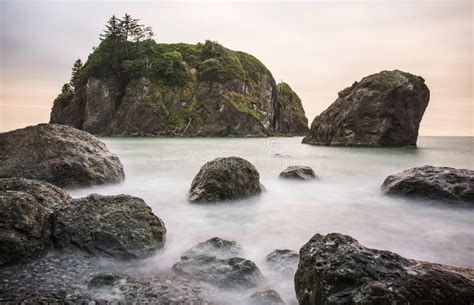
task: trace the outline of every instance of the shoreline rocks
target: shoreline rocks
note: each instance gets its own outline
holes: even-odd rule
[[[123,166],[117,156],[109,152],[105,144],[86,132],[71,127],[54,124],[39,124],[8,132],[0,133],[0,177],[20,177],[45,181],[61,187],[69,187],[86,186],[122,182],[124,178]]]
[[[392,71],[384,71],[368,76],[339,92],[337,100],[313,120],[309,134],[303,139],[303,143],[315,145],[364,146],[379,147],[393,147],[416,146],[419,126],[430,97],[430,92],[423,78],[397,70]]]
[[[268,265],[274,270],[283,274],[293,276],[297,269],[299,261],[299,254],[295,251],[287,249],[277,249],[267,255],[265,260]]]
[[[22,178],[0,178],[0,267],[4,265],[15,263],[38,257],[46,252],[53,244],[51,239],[52,231],[52,217],[53,213],[57,208],[69,205],[72,199],[69,195],[54,185],[44,182]]]
[[[395,304],[471,304],[474,299],[474,269],[461,268],[407,259],[391,252],[367,248],[359,244],[356,240],[349,236],[336,233],[324,235],[316,234],[300,249],[300,261],[295,277],[295,290],[300,305],[343,304]]]
[[[280,178],[296,180],[302,180],[307,181],[312,180],[316,180],[320,179],[318,177],[312,168],[308,166],[288,166],[285,170],[281,172],[279,176]]]
[[[467,169],[459,169],[448,167],[422,166],[405,170],[399,173],[387,177],[381,187],[386,194],[434,200],[438,200],[452,202],[459,202],[474,203],[474,171]]]
[[[216,237],[215,237],[203,242],[199,243],[193,246],[185,252],[182,256],[184,259],[201,255],[205,255],[214,256],[218,258],[224,259],[233,257],[242,256],[243,252],[241,245],[234,241],[230,241],[226,240]]]
[[[217,158],[204,164],[193,180],[188,198],[192,202],[214,203],[220,201],[242,199],[259,194],[262,190],[259,173],[255,167],[249,162],[239,157],[227,157],[225,158]]]
[[[58,210],[54,216],[54,237],[57,247],[64,249],[82,250],[94,255],[110,257],[121,259],[140,258],[147,257],[163,247],[166,239],[166,228],[161,219],[154,215],[151,209],[142,199],[127,195],[104,196],[93,194],[83,198],[75,199],[71,204]]]

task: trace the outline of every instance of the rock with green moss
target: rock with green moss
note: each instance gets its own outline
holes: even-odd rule
[[[164,246],[166,234],[165,224],[154,214],[151,209],[142,199],[126,195],[106,196],[94,194],[84,198],[74,199],[71,204],[56,211],[53,218],[54,230],[53,234],[56,246],[60,249],[69,250],[81,250],[93,255],[122,259],[141,258],[151,255]]]
[[[256,57],[243,52],[230,50],[215,42],[208,41],[194,45],[180,43],[176,44],[158,44],[152,40],[128,42],[125,53],[124,47],[106,38],[93,52],[78,73],[76,85],[72,89],[67,86],[55,101],[51,114],[51,122],[68,125],[99,135],[153,135],[186,136],[239,136],[302,135],[307,132],[307,122],[300,99],[286,84],[277,86],[271,73]]]
[[[303,143],[317,145],[369,146],[384,147],[416,146],[419,126],[430,97],[430,92],[423,78],[397,70],[392,71],[385,71],[367,76],[360,81],[339,92],[336,101],[312,121],[310,133],[303,139]]]

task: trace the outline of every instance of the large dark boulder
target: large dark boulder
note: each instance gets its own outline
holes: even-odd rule
[[[173,265],[173,270],[182,276],[208,283],[221,288],[242,289],[254,288],[261,284],[263,280],[263,276],[257,266],[251,261],[240,257],[236,257],[225,259],[221,259],[208,255],[200,255],[191,257],[182,257],[180,262]]]
[[[303,139],[303,143],[318,145],[370,146],[416,146],[418,134],[419,125],[430,98],[430,92],[422,77],[417,76],[397,70],[392,71],[384,71],[368,76],[339,92],[336,101],[312,121],[309,135]]]
[[[53,124],[40,124],[0,134],[0,177],[21,177],[46,181],[61,187],[103,184],[119,182],[124,179],[124,173],[122,165],[117,156],[109,152],[105,144],[86,132],[66,126]]]
[[[189,197],[190,202],[216,202],[226,200],[233,200],[247,197],[259,194],[262,190],[257,169],[249,162],[238,157],[229,157],[225,158],[218,158],[208,162],[202,167],[192,182]]]
[[[94,194],[84,198],[74,199],[71,204],[58,210],[54,216],[54,237],[56,241],[56,246],[61,249],[79,249],[94,255],[123,259],[136,258],[141,258],[151,255],[164,246],[166,233],[165,225],[158,217],[154,215],[151,209],[142,199],[126,195],[106,196]]]
[[[455,202],[465,202],[474,203],[474,171],[467,169],[459,169],[448,167],[421,166],[409,169],[393,175],[388,176],[382,184],[382,189],[385,193],[393,195],[398,195],[410,197]]]
[[[418,261],[404,258],[392,252],[370,249],[361,245],[352,237],[335,233],[324,236],[317,234],[306,244],[300,249],[300,260],[297,272],[295,276],[295,288],[298,300],[300,305],[331,304],[465,304],[471,304],[474,299],[474,270]]]
[[[56,208],[69,205],[71,197],[59,188],[49,183],[21,178],[0,178],[0,266],[10,264],[39,256],[52,246],[51,230],[52,226],[52,214]]]
[[[199,243],[193,246],[185,252],[182,256],[184,259],[188,258],[201,255],[205,255],[214,256],[218,258],[228,258],[242,256],[243,252],[241,245],[234,241],[230,241],[226,240],[216,237],[215,237],[203,242]]]
[[[314,171],[311,167],[307,166],[288,166],[285,170],[280,173],[279,177],[281,178],[297,180],[317,180],[318,178]]]

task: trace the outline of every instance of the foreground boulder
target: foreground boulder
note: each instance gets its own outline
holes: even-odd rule
[[[57,187],[48,183],[39,181],[22,178],[0,178],[0,266],[26,260],[26,259],[36,257],[44,253],[52,244],[51,232],[52,224],[52,214],[54,210],[60,207],[68,205],[71,200],[70,196]]]
[[[371,146],[416,146],[419,125],[430,98],[430,92],[422,77],[417,76],[397,70],[392,71],[384,71],[368,76],[339,92],[336,101],[312,121],[309,135],[303,139],[303,143],[317,145]]]
[[[385,193],[389,194],[420,198],[457,202],[465,202],[474,203],[474,171],[467,169],[459,169],[448,167],[421,166],[409,169],[401,172],[397,174],[388,176],[382,184],[382,189]]]
[[[278,293],[274,290],[270,289],[269,290],[261,291],[256,292],[249,297],[249,299],[248,303],[251,305],[285,305],[285,303]]]
[[[354,239],[349,236],[333,233],[325,236],[317,234],[305,245],[300,249],[300,261],[295,278],[295,288],[298,300],[300,305],[316,304],[471,304],[474,299],[474,270],[424,262],[404,258],[394,253],[363,247]]]
[[[0,134],[0,177],[21,177],[46,181],[61,187],[103,184],[119,182],[124,179],[124,173],[122,165],[117,156],[109,152],[105,144],[86,132],[65,126],[52,124],[41,124]]]
[[[298,180],[313,180],[318,179],[318,176],[317,176],[312,168],[308,166],[288,166],[285,170],[281,172],[279,176],[282,178]]]
[[[244,253],[241,247],[237,242],[225,240],[217,237],[215,237],[203,242],[199,243],[195,245],[186,251],[182,256],[184,259],[201,255],[207,255],[225,259],[228,258],[240,256]]]
[[[272,269],[281,273],[287,275],[293,276],[297,269],[299,261],[299,254],[293,250],[285,249],[277,249],[272,252],[266,256],[266,262]]]
[[[262,190],[257,169],[249,162],[239,157],[228,157],[226,158],[218,158],[206,163],[200,170],[192,182],[189,196],[189,200],[193,202],[214,202],[226,200],[233,200],[247,197],[259,194]]]
[[[72,203],[56,212],[54,218],[54,236],[57,247],[64,249],[80,249],[94,255],[112,257],[121,259],[138,258],[149,256],[164,246],[166,231],[164,224],[158,217],[154,215],[151,209],[142,199],[126,195],[108,196],[94,194],[84,198],[74,199]]]
[[[214,256],[204,255],[199,255],[189,258],[183,257],[180,262],[176,263],[173,267],[174,271],[183,276],[189,278],[205,282],[221,288],[242,289],[254,288],[263,282],[263,276],[258,267],[252,261],[242,258],[236,257],[225,259],[219,259]]]

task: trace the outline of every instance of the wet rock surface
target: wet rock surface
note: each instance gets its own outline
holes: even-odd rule
[[[285,170],[280,173],[279,177],[281,178],[297,180],[306,180],[304,181],[313,180],[317,180],[318,178],[314,171],[311,167],[307,166],[288,166]]]
[[[277,249],[272,252],[266,256],[266,262],[272,269],[281,273],[287,275],[293,276],[297,270],[299,259],[299,254],[295,251],[287,249]]]
[[[203,242],[199,243],[195,245],[186,251],[181,257],[185,259],[192,257],[203,255],[214,256],[218,258],[223,259],[240,256],[242,256],[243,252],[242,247],[237,242],[225,240],[217,237],[215,237]]]
[[[218,158],[208,162],[202,167],[192,182],[189,197],[190,202],[214,202],[244,198],[259,194],[262,190],[259,174],[256,168],[250,162],[238,157],[228,157],[226,158]]]
[[[263,280],[263,276],[258,267],[251,261],[243,258],[235,257],[227,259],[220,259],[213,256],[201,255],[182,259],[173,266],[173,270],[179,275],[200,281],[222,288],[237,289],[245,289],[257,287]]]
[[[317,145],[369,146],[416,146],[419,126],[430,97],[430,92],[422,77],[417,76],[397,70],[392,71],[385,71],[367,76],[360,81],[339,92],[337,100],[323,112],[315,118],[311,125],[309,134],[303,139],[303,143]]]
[[[471,304],[474,299],[474,269],[460,268],[408,259],[391,252],[372,249],[367,248],[361,245],[352,237],[336,233],[324,235],[317,234],[306,244],[300,249],[300,261],[295,278],[295,288],[298,300],[300,305],[313,304],[421,304]]]
[[[76,199],[69,205],[57,211],[54,216],[54,236],[57,247],[62,249],[81,250],[91,254],[122,259],[139,258],[149,256],[164,246],[166,234],[165,224],[158,217],[154,215],[151,209],[142,199],[127,195],[105,196],[95,194],[82,198]]]
[[[62,206],[67,206],[72,199],[71,197],[59,188],[51,184],[45,182],[20,178],[0,178],[0,266],[14,263],[22,261],[42,255],[48,248],[52,247],[52,215],[54,210]]]
[[[112,265],[106,261],[91,260],[91,258],[75,254],[60,254],[48,256],[27,264],[11,266],[0,269],[0,303],[40,302],[66,304],[82,304],[92,302],[99,304],[109,304],[113,302],[149,304],[219,304],[210,299],[201,296],[204,289],[183,278],[179,277],[170,273],[125,275],[120,272],[136,268],[132,265]],[[100,283],[99,287],[94,286],[96,282]],[[92,287],[88,288],[93,282]]]
[[[467,169],[459,169],[448,167],[421,166],[409,169],[393,175],[388,176],[382,184],[382,189],[386,194],[418,198],[454,202],[463,202],[474,203],[474,171]]]
[[[249,297],[249,304],[252,305],[284,305],[286,304],[280,296],[275,290],[269,289],[271,290],[260,291],[256,292]]]
[[[109,152],[105,144],[86,132],[71,127],[54,124],[40,124],[0,134],[0,177],[21,177],[46,181],[62,187],[85,186],[121,182],[124,178],[123,166],[117,156]]]

